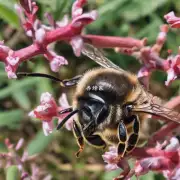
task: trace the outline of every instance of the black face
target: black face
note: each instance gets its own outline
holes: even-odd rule
[[[79,113],[79,120],[82,126],[84,135],[87,136],[91,135],[95,130],[97,126],[103,122],[107,117],[109,113],[109,108],[105,101],[94,94],[88,94],[88,96],[79,98],[79,103],[81,111]]]

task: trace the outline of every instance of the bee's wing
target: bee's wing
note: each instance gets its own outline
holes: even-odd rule
[[[84,43],[84,48],[83,46],[82,53],[86,56],[87,56],[94,61],[103,67],[108,68],[113,68],[121,72],[125,73],[127,71],[125,71],[118,66],[113,63],[107,58],[106,58],[101,50],[97,48],[90,44],[86,43]]]
[[[148,105],[142,105],[134,107],[133,107],[132,111],[135,112],[140,112],[150,114],[155,116],[161,118],[171,121],[175,122],[180,124],[180,113],[177,112],[171,109],[169,109],[158,104],[150,103],[146,104]]]

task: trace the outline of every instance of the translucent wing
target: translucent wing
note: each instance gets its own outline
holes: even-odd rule
[[[107,58],[104,55],[102,51],[101,51],[97,48],[90,44],[86,43],[84,43],[84,46],[82,52],[85,56],[87,56],[94,61],[103,67],[108,68],[112,68],[117,70],[123,73],[127,72],[125,71],[118,66],[113,63]]]
[[[147,103],[149,104],[143,106],[143,105],[138,106],[140,107],[133,107],[132,110],[134,112],[141,112],[153,115],[158,117],[161,118],[171,121],[175,122],[180,124],[180,113],[177,112],[171,109],[169,109],[158,104],[150,103],[151,104]]]

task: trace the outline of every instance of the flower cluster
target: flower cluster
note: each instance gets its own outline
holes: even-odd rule
[[[41,104],[34,109],[34,110],[29,113],[29,116],[42,120],[42,125],[44,133],[47,137],[51,132],[52,134],[54,127],[53,120],[55,117],[58,118],[58,122],[62,122],[61,121],[67,114],[68,113],[62,114],[60,116],[59,111],[60,111],[69,107],[69,103],[68,103],[66,95],[64,94],[60,97],[59,102],[60,106],[57,105],[54,99],[50,93],[46,92],[41,95],[40,103]],[[69,121],[67,121],[65,125],[68,130],[71,130],[72,124],[72,118],[70,118]]]
[[[14,165],[17,166],[21,177],[21,180],[27,180],[25,179],[34,180],[40,179],[47,180],[51,180],[52,178],[52,176],[45,171],[40,169],[41,168],[37,166],[34,161],[34,158],[36,158],[36,156],[29,156],[27,150],[24,150],[24,151],[21,157],[19,154],[20,154],[19,150],[23,147],[24,143],[24,139],[22,137],[17,143],[16,145],[12,144],[9,139],[5,139],[5,144],[7,148],[8,152],[0,154],[0,168],[6,168],[10,167]],[[31,173],[28,173],[25,168],[25,163],[30,161],[34,162],[29,164],[31,164]]]
[[[5,63],[5,69],[7,73],[9,78],[16,78],[16,71],[20,63],[29,59],[37,55],[42,54],[49,61],[50,65],[52,71],[57,72],[60,66],[68,63],[66,59],[62,56],[56,54],[48,45],[53,42],[58,41],[64,41],[68,42],[72,45],[75,55],[79,56],[81,53],[81,49],[83,44],[83,40],[81,36],[81,32],[86,25],[96,20],[97,16],[96,11],[92,11],[88,13],[83,13],[82,7],[86,2],[86,0],[78,0],[74,2],[72,9],[72,19],[70,22],[66,21],[56,23],[49,14],[45,14],[48,18],[49,22],[49,27],[41,23],[37,16],[38,7],[36,3],[30,0],[20,0],[20,5],[16,5],[15,7],[17,11],[21,21],[22,27],[24,28],[26,35],[33,39],[33,44],[25,48],[15,51],[11,49],[2,42],[0,42],[0,60]]]

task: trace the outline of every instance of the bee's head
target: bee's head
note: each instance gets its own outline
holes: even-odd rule
[[[79,97],[78,99],[78,103],[79,109],[81,109],[78,114],[79,121],[81,125],[85,135],[89,135],[95,131],[95,128],[105,120],[109,114],[109,106],[105,100],[101,97],[95,94],[91,93],[87,93],[87,95],[82,97]]]

